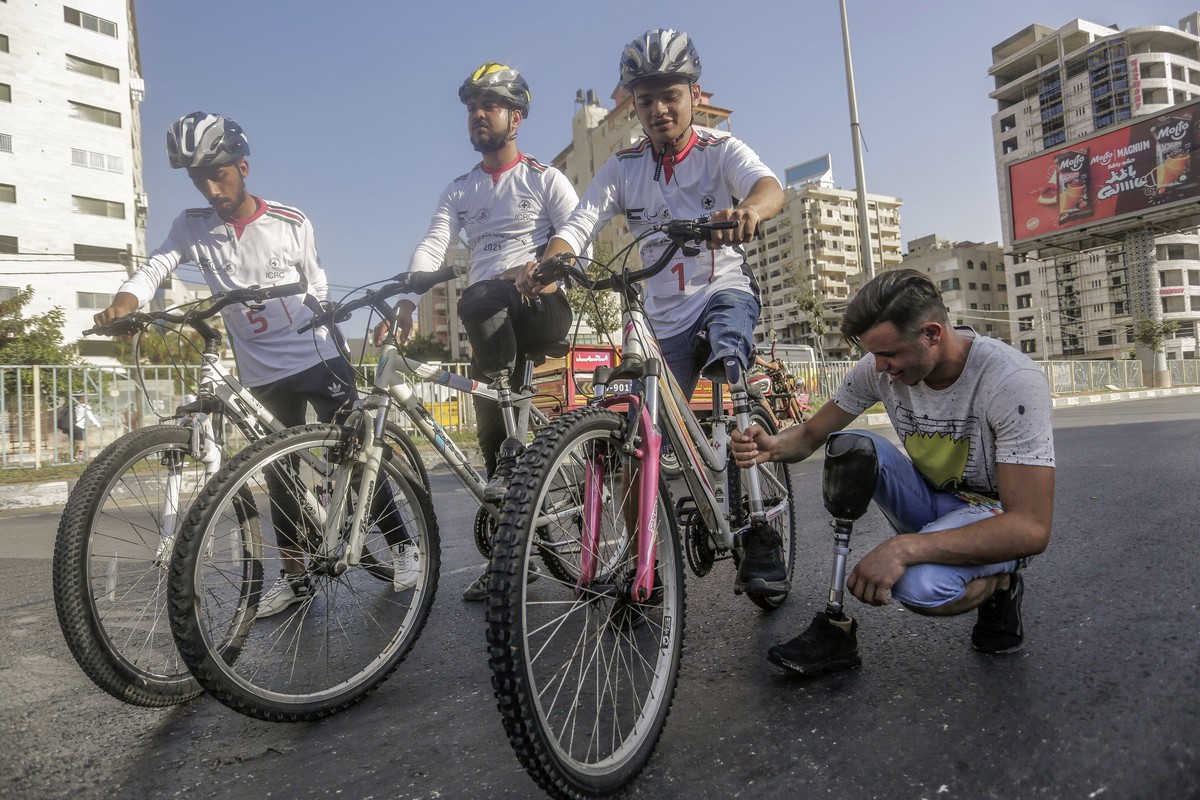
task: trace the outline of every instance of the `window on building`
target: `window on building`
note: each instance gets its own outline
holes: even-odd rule
[[[1031,281],[1031,273],[1027,271],[1025,272],[1020,272],[1015,274],[1014,279],[1014,286],[1019,287],[1029,285]]]
[[[0,52],[9,52],[9,37],[4,34],[0,34]]]
[[[951,291],[961,289],[961,284],[959,279],[957,277],[948,279],[940,281],[939,286],[940,291],[943,292]]]
[[[1200,286],[1200,270],[1188,270],[1188,282],[1190,286]]]
[[[113,22],[64,6],[64,21],[70,24],[108,36],[117,38],[117,25]]]
[[[981,286],[981,290],[986,292],[991,290],[991,288],[990,284],[986,283],[982,283]]]
[[[1122,316],[1128,314],[1126,301],[1114,301],[1113,306],[1113,314],[1117,316]]]
[[[989,303],[984,303],[983,306],[983,310],[988,311],[992,310],[991,309],[991,304]]]
[[[967,260],[966,265],[968,270],[974,270],[974,264],[973,260]]]
[[[4,83],[0,83],[0,101],[5,102],[11,102],[12,98],[11,85]]]
[[[114,67],[69,54],[66,54],[66,68],[70,71],[81,73],[113,83],[119,83],[120,77],[119,69]]]
[[[1098,331],[1098,346],[1110,346],[1115,345],[1116,341],[1115,332],[1111,329],[1106,329]]]
[[[6,184],[0,184],[0,202],[16,203],[16,188],[14,185]]]
[[[1018,142],[1016,138],[1012,138],[1002,142],[1002,155],[1007,155],[1015,152],[1018,148]]]
[[[0,152],[12,153],[13,151],[12,137],[10,134],[0,133]]]
[[[69,107],[69,115],[74,118],[81,119],[106,125],[117,128],[121,128],[121,114],[118,112],[73,101],[68,101]]]
[[[980,271],[988,271],[988,266],[987,262],[980,262]]]
[[[100,199],[73,195],[72,199],[75,212],[77,213],[121,219],[125,219],[125,207],[122,203]]]
[[[1016,298],[1016,307],[1019,309],[1032,308],[1032,295],[1023,295]]]
[[[969,282],[968,285],[968,289],[974,292],[977,288],[977,284],[973,282]]]
[[[1029,354],[1037,353],[1036,340],[1031,339],[1029,340],[1022,340],[1020,343],[1020,349],[1022,353]]]
[[[102,310],[108,308],[115,299],[115,295],[111,294],[90,292],[77,292],[77,307],[80,309],[93,309]]]
[[[1018,318],[1018,331],[1022,332],[1027,331],[1033,331],[1033,317],[1029,317],[1022,317]]]
[[[978,304],[976,303],[971,303],[968,307],[972,310],[978,310]]]
[[[74,253],[76,260],[109,263],[123,264],[128,262],[128,252],[124,249],[82,244],[74,244]]]
[[[16,254],[19,252],[18,245],[18,237],[12,236],[0,235],[0,254]]]
[[[1002,133],[1011,130],[1016,127],[1016,118],[1014,114],[1000,119],[1000,130]]]
[[[72,165],[119,173],[123,172],[123,159],[111,155],[72,148]]]

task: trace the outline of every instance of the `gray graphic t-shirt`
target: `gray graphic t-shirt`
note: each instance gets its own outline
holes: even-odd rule
[[[970,327],[955,328],[974,339],[962,375],[948,389],[934,390],[922,383],[909,387],[876,370],[874,356],[869,354],[853,367],[832,400],[850,414],[860,414],[877,402],[883,403],[903,446],[916,467],[935,487],[948,492],[968,491],[996,497],[998,490],[996,463],[1054,466],[1050,392],[1044,374],[1030,358],[997,339],[978,336]]]

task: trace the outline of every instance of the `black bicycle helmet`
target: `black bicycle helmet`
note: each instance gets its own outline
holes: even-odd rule
[[[531,95],[528,84],[516,69],[494,62],[486,62],[473,72],[464,82],[459,90],[459,100],[465,104],[473,94],[491,94],[520,110],[525,118],[529,117]]]
[[[668,28],[650,29],[627,45],[621,55],[620,70],[620,84],[626,91],[630,90],[635,83],[646,78],[660,76],[677,76],[685,79],[690,83],[698,82],[701,74],[700,59],[693,43],[688,34]]]
[[[238,123],[222,116],[203,112],[194,112],[179,119],[169,127],[167,135],[167,151],[171,168],[185,168],[209,166],[218,166],[235,163],[250,154],[247,138]]]

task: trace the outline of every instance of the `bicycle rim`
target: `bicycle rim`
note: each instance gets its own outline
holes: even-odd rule
[[[493,683],[509,738],[525,768],[539,785],[557,797],[593,797],[613,792],[633,779],[647,763],[665,725],[677,682],[684,635],[684,593],[681,551],[665,483],[659,485],[655,596],[647,603],[633,603],[629,590],[635,570],[634,541],[626,532],[621,454],[624,419],[610,412],[586,409],[568,414],[534,441],[514,476],[495,541],[497,550],[489,571],[489,637]],[[603,499],[593,578],[580,586],[551,575],[529,584],[523,579],[539,549],[535,525],[574,529],[571,535],[579,539],[584,505],[581,464],[605,470],[599,493]],[[546,523],[546,506],[555,505],[555,522]],[[572,498],[576,512],[567,515],[566,498]],[[582,574],[583,562],[575,562],[574,574]]]
[[[190,456],[190,430],[176,426],[157,426],[133,432],[113,443],[89,465],[69,496],[59,525],[54,554],[54,596],[60,624],[73,656],[93,681],[111,695],[131,704],[156,707],[187,701],[202,692],[176,651],[167,619],[167,562],[186,511],[205,484],[205,466]]]
[[[187,555],[173,563],[171,621],[182,655],[202,685],[224,703],[253,717],[281,721],[318,719],[356,703],[380,685],[409,652],[424,625],[431,607],[439,568],[437,530],[428,495],[398,468],[386,449],[376,498],[390,495],[390,502],[373,501],[366,517],[367,535],[360,563],[337,575],[331,566],[341,550],[327,557],[316,550],[319,535],[312,511],[295,499],[301,487],[324,508],[339,471],[355,471],[353,461],[333,466],[327,459],[340,450],[353,431],[334,425],[312,425],[286,430],[251,446],[214,479],[214,490],[198,501],[186,527]],[[291,530],[303,553],[308,594],[274,616],[256,617],[267,575],[272,581],[281,571],[280,531]],[[401,590],[391,582],[393,549],[410,537],[420,549],[417,586]],[[249,548],[226,538],[230,522],[238,517],[240,502],[261,522],[263,534]],[[347,484],[346,517],[337,527],[345,533],[357,497]]]

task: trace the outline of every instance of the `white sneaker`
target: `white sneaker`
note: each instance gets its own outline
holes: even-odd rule
[[[415,540],[399,544],[393,551],[393,587],[396,592],[406,591],[414,588],[417,584],[420,576],[419,549]]]
[[[306,575],[295,579],[281,570],[280,577],[263,596],[259,603],[256,619],[267,617],[280,613],[289,607],[306,599],[309,594],[309,583]]]

